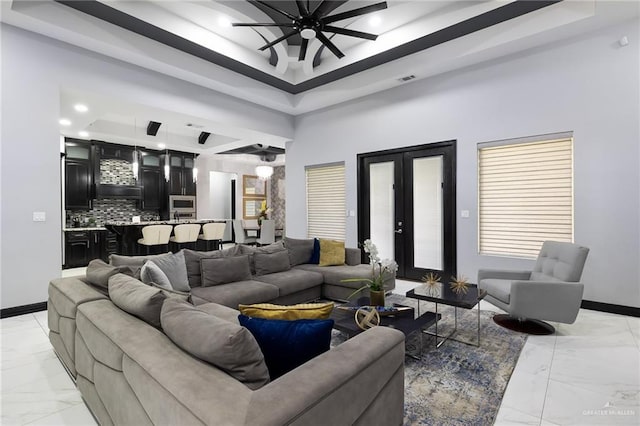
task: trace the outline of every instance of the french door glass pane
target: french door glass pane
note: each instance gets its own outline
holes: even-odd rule
[[[443,191],[442,187],[443,177],[443,157],[439,156],[418,158],[413,160],[414,239],[414,267],[438,270],[443,270],[443,240],[443,219],[442,215],[443,207]]]
[[[394,224],[395,216],[394,211],[395,207],[394,200],[394,161],[370,164],[369,172],[370,180],[370,239],[376,244],[381,259],[394,259]]]

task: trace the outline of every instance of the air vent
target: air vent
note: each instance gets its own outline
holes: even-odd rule
[[[416,76],[414,75],[407,75],[409,76],[405,76],[398,79],[399,82],[406,82],[416,78]]]

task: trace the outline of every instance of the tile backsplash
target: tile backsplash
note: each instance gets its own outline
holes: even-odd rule
[[[97,226],[101,226],[108,221],[131,221],[132,216],[141,216],[141,220],[156,220],[159,211],[151,210],[141,210],[137,208],[137,204],[135,200],[118,199],[96,199],[93,203],[93,210],[85,211],[71,211],[67,212],[66,222],[68,227],[72,226],[73,219],[77,218],[83,226],[87,224],[90,218],[94,219]]]
[[[136,185],[136,181],[133,174],[132,165],[130,162],[124,160],[114,159],[102,159],[100,162],[100,184],[131,185]]]

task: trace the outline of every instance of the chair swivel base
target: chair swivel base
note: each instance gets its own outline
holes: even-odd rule
[[[543,321],[532,319],[519,319],[506,314],[498,314],[493,316],[493,319],[495,323],[507,329],[533,335],[549,335],[555,333],[555,328],[551,325]]]

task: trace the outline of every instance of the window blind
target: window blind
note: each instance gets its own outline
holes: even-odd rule
[[[543,241],[548,240],[573,242],[573,141],[571,137],[527,143],[509,144],[496,146],[480,147],[478,152],[479,188],[479,254],[512,256],[533,258],[537,256]]]
[[[306,168],[307,208],[307,233],[309,237],[333,239],[343,241],[345,240],[346,209],[345,194],[345,164],[333,165]]]

